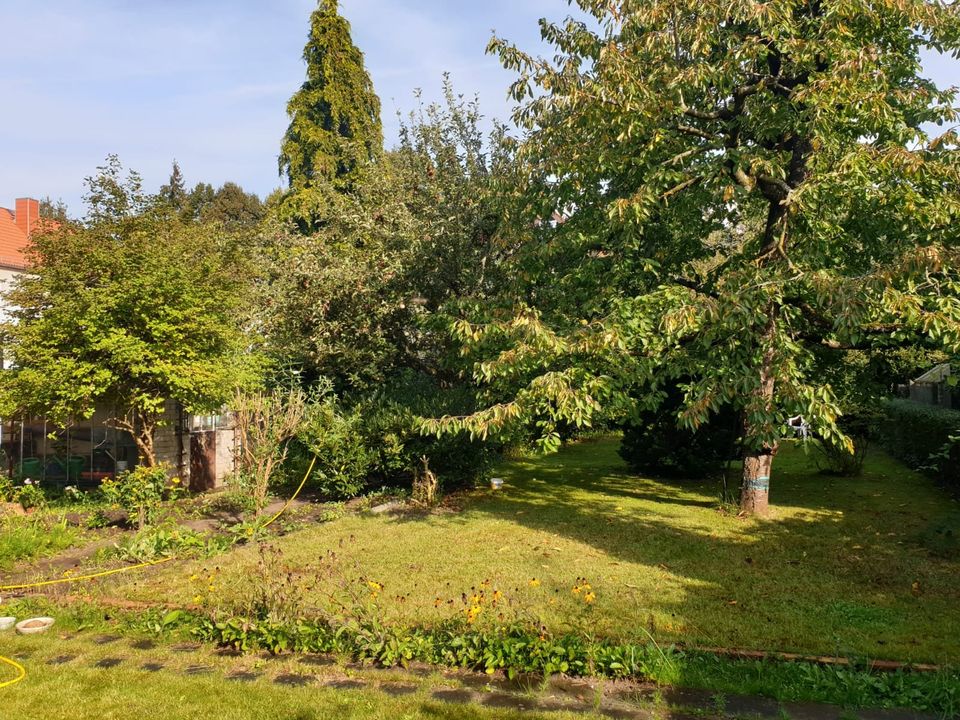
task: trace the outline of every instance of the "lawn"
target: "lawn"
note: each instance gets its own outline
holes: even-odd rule
[[[715,482],[666,482],[631,475],[617,455],[617,438],[582,441],[554,455],[506,462],[497,472],[507,480],[502,491],[478,491],[458,500],[459,507],[426,514],[377,515],[360,514],[302,528],[272,541],[310,603],[320,604],[329,587],[329,571],[319,580],[320,557],[335,549],[342,577],[377,581],[386,587],[378,601],[385,614],[406,622],[430,624],[464,611],[462,595],[486,582],[487,592],[502,591],[510,614],[539,617],[548,627],[627,639],[645,639],[648,631],[660,642],[916,661],[957,663],[960,653],[960,560],[931,551],[930,534],[958,511],[956,503],[927,481],[877,451],[869,458],[862,478],[848,479],[822,476],[802,446],[787,446],[778,457],[772,485],[773,518],[766,520],[742,519],[719,509]],[[178,563],[100,585],[97,591],[113,597],[187,604],[197,600],[219,606],[241,603],[257,579],[258,552],[249,545],[210,560]],[[585,577],[597,598],[589,605],[573,588]],[[215,591],[198,593],[196,578],[216,573]]]
[[[521,711],[479,704],[492,696],[475,695],[479,703],[469,705],[440,701],[434,693],[463,692],[459,683],[438,675],[424,678],[392,673],[354,679],[358,686],[348,689],[322,684],[326,682],[351,682],[335,665],[318,669],[292,659],[267,661],[256,657],[225,657],[203,650],[186,653],[174,646],[156,645],[147,650],[135,650],[132,642],[108,637],[52,633],[43,636],[24,638],[7,634],[0,639],[0,654],[19,657],[29,673],[24,681],[0,690],[0,715],[4,718],[43,718],[47,720],[128,720],[139,717],[158,717],[164,720],[233,720],[240,717],[261,720],[342,720],[358,719],[409,720],[424,718],[435,720],[491,720],[495,719],[564,720],[602,716],[590,713]],[[306,681],[303,687],[277,685],[277,678]],[[530,708],[536,705],[533,694],[516,696]],[[0,681],[12,676],[10,668],[0,666]],[[224,679],[239,673],[248,675],[244,681]],[[200,669],[204,674],[190,675],[191,669]]]

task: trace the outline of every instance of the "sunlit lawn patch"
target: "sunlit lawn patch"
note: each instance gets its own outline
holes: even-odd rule
[[[821,476],[799,446],[786,447],[778,457],[772,489],[773,519],[744,520],[718,510],[716,482],[664,482],[630,475],[616,454],[617,439],[584,441],[552,456],[511,461],[497,471],[507,480],[503,491],[477,491],[462,511],[394,516],[353,515],[277,538],[285,566],[299,573],[307,604],[320,601],[326,590],[313,579],[321,557],[335,549],[344,572],[383,584],[381,604],[387,616],[425,625],[470,612],[473,587],[501,593],[510,611],[541,619],[553,631],[574,630],[624,639],[645,638],[648,631],[664,642],[943,662],[960,658],[960,561],[929,551],[923,541],[930,528],[955,511],[956,504],[926,480],[878,453],[869,459],[862,478],[844,479]],[[190,603],[196,594],[187,577],[219,565],[221,593],[242,592],[257,566],[257,550],[248,546],[213,560],[181,564],[102,588],[102,593],[140,599]]]

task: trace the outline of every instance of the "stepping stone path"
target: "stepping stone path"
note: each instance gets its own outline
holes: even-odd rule
[[[298,675],[294,674],[280,674],[272,681],[276,684],[294,687],[302,687],[308,685],[316,679],[311,676]]]
[[[59,640],[75,644],[60,647],[80,654],[60,654],[46,659],[42,653],[36,660],[54,668],[72,663],[86,655],[79,643],[86,639],[91,655],[85,665],[107,672],[129,661],[145,673],[171,672],[189,676],[221,675],[226,680],[245,683],[263,682],[293,688],[315,685],[338,691],[374,689],[395,697],[423,692],[432,700],[455,705],[473,704],[504,711],[572,711],[628,720],[656,720],[665,716],[673,720],[698,720],[740,718],[764,720],[937,720],[934,716],[903,710],[875,710],[851,712],[837,707],[813,703],[780,703],[767,698],[717,694],[710,691],[662,688],[625,681],[606,681],[555,676],[546,680],[530,675],[511,680],[504,677],[438,668],[414,662],[407,668],[376,668],[355,664],[342,667],[332,655],[277,656],[267,653],[251,655],[228,648],[216,649],[194,643],[167,645],[148,639],[131,640],[124,644],[134,655],[104,657],[95,650],[123,639],[117,635],[100,635],[86,638],[62,634]],[[169,653],[195,654],[190,665],[169,659]],[[12,655],[22,661],[35,653],[35,648],[25,648]]]
[[[226,676],[227,680],[242,682],[252,682],[263,676],[259,673],[247,672],[236,672]]]
[[[104,635],[94,638],[93,641],[94,643],[101,646],[117,642],[122,638],[120,636],[110,635]]]
[[[53,666],[63,665],[70,662],[76,658],[76,656],[68,655],[59,655],[47,661],[47,664]]]
[[[213,673],[214,668],[210,666],[202,665],[193,665],[188,667],[183,670],[184,674],[189,675],[205,675]]]

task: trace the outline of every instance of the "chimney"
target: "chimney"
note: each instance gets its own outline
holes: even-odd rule
[[[15,205],[15,224],[28,238],[31,234],[40,218],[39,209],[39,201],[31,198],[17,198]]]

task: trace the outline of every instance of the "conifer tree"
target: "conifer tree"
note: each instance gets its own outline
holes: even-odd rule
[[[161,186],[159,193],[161,200],[174,209],[178,211],[182,211],[186,205],[187,197],[183,176],[178,162],[174,159],[170,177],[167,184]]]
[[[318,8],[312,13],[310,35],[303,54],[307,67],[307,79],[288,103],[289,127],[283,140],[279,162],[280,173],[287,176],[292,196],[328,185],[338,191],[351,191],[367,167],[382,153],[383,143],[379,99],[375,93],[371,79],[364,67],[362,52],[352,43],[349,24],[339,13],[337,0],[320,0]]]

